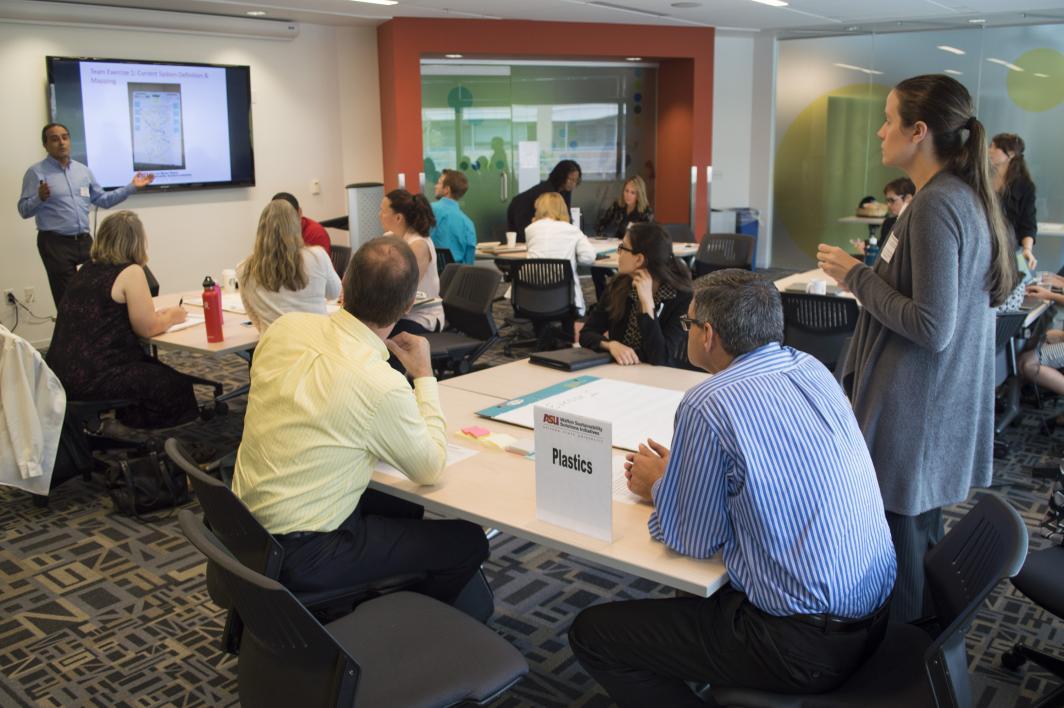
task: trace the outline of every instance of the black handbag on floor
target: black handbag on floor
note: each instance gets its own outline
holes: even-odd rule
[[[142,513],[164,509],[171,510],[191,500],[186,474],[170,461],[164,453],[152,451],[146,454],[113,461],[108,464],[106,485],[116,511],[139,518]]]

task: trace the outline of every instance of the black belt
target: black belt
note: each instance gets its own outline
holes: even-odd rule
[[[275,538],[287,540],[296,540],[310,537],[320,535],[321,532],[291,532],[293,533],[281,534],[276,535]]]
[[[87,232],[82,232],[75,234],[65,234],[53,231],[47,230],[40,230],[40,233],[48,235],[57,236],[65,238],[80,238],[85,237],[87,238],[92,236]]]
[[[860,631],[869,628],[882,619],[886,617],[890,603],[887,601],[878,610],[864,617],[852,619],[823,614],[792,615],[791,617],[800,622],[822,629],[826,632],[840,632],[844,633]]]

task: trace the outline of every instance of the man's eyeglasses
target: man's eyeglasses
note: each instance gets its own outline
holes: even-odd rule
[[[891,203],[899,202],[903,201],[903,197],[895,195],[886,197],[886,202]]]
[[[707,324],[706,322],[683,315],[679,317],[681,327],[684,332],[689,332],[692,326],[692,325],[701,326]]]

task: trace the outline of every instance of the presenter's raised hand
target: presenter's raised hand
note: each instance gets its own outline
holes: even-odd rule
[[[47,182],[44,180],[40,180],[38,190],[38,195],[40,200],[43,201],[47,200],[50,196],[50,189]]]
[[[820,268],[837,282],[839,286],[845,286],[844,281],[853,268],[862,264],[840,248],[821,243],[818,247],[817,260]]]
[[[637,452],[626,455],[625,474],[628,481],[628,488],[634,494],[648,500],[652,499],[651,493],[654,483],[664,475],[669,455],[669,449],[653,440],[648,438],[647,444],[641,444]]]
[[[134,187],[139,190],[147,186],[153,182],[155,177],[153,173],[146,173],[137,172],[134,176],[132,182]]]
[[[427,339],[405,332],[401,332],[386,340],[385,343],[390,352],[397,357],[411,378],[432,377],[433,373],[431,366],[431,350]]]

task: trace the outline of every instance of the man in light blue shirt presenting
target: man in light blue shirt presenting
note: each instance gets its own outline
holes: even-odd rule
[[[154,178],[153,174],[136,173],[131,183],[111,191],[103,191],[87,166],[71,159],[71,141],[68,129],[60,123],[49,123],[42,131],[42,142],[49,156],[27,169],[17,207],[22,218],[35,217],[38,233],[37,245],[48,276],[50,288],[57,309],[67,284],[79,265],[88,260],[92,239],[89,229],[89,206],[93,205],[109,208],[125,200],[131,193],[150,184]]]
[[[438,200],[432,204],[436,225],[431,231],[430,236],[436,247],[448,249],[458,263],[472,264],[475,259],[475,252],[477,240],[473,222],[462,211],[457,201],[463,197],[468,189],[468,180],[462,172],[456,170],[444,169],[435,187],[435,196]]]
[[[704,706],[688,687],[687,681],[795,694],[826,692],[842,684],[878,646],[886,630],[888,602],[896,577],[896,559],[876,476],[863,436],[847,399],[829,371],[813,357],[782,345],[784,324],[780,295],[773,283],[751,272],[733,269],[714,272],[696,281],[694,297],[682,325],[688,332],[688,359],[714,376],[688,391],[677,409],[671,451],[651,440],[628,460],[629,490],[654,504],[648,532],[671,551],[703,560],[720,553],[731,584],[707,598],[690,597],[619,602],[587,608],[576,618],[569,635],[573,654],[620,706]]]

